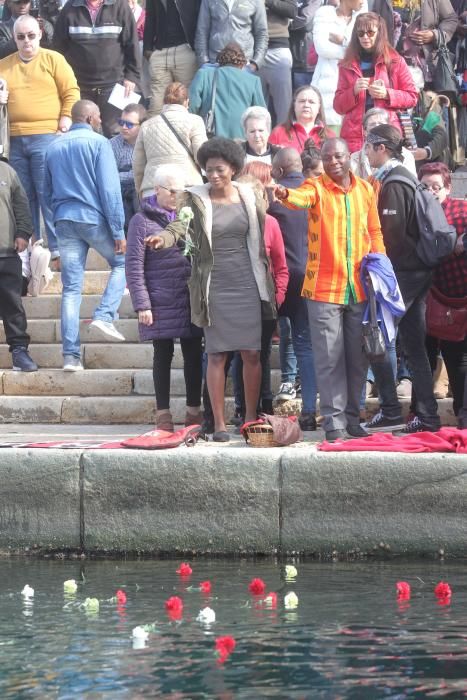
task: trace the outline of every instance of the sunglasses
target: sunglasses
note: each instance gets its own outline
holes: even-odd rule
[[[359,30],[357,31],[357,35],[359,38],[363,38],[365,36],[369,36],[367,37],[371,38],[376,35],[377,31],[378,30],[373,29],[370,29],[366,30]]]
[[[159,185],[160,188],[165,190],[171,194],[172,195],[177,195],[184,191],[183,190],[177,189],[168,188],[161,185]]]
[[[130,121],[122,119],[118,119],[118,124],[121,128],[122,127],[126,126],[130,130],[136,126],[140,125],[138,124],[140,123],[136,124]]]
[[[30,32],[32,33],[22,34],[20,33],[16,34],[16,39],[20,41],[24,41],[26,38],[32,41],[36,39],[38,35],[36,33]]]

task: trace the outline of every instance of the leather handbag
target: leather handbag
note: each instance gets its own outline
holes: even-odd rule
[[[433,74],[433,87],[436,92],[442,94],[457,94],[459,85],[454,70],[451,54],[446,44],[443,30],[438,30],[438,38],[437,60]]]
[[[363,341],[363,349],[369,361],[372,362],[382,361],[386,353],[386,346],[383,334],[378,323],[376,307],[376,301],[374,289],[369,275],[367,279],[368,295],[368,320],[364,321],[362,325]]]
[[[211,99],[210,108],[207,113],[204,119],[205,126],[207,137],[211,138],[215,136],[215,109],[217,90],[218,72],[219,68],[216,68],[213,80]]]
[[[448,297],[441,293],[436,287],[432,287],[429,291],[426,300],[426,316],[427,334],[440,339],[455,342],[463,341],[467,333],[467,297],[457,298]]]

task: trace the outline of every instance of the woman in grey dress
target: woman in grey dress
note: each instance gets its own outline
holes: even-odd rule
[[[172,245],[180,234],[188,239],[192,258],[192,273],[189,282],[192,322],[204,329],[208,357],[207,382],[214,419],[214,441],[224,442],[230,439],[226,430],[224,413],[225,367],[229,351],[240,351],[243,361],[243,375],[245,391],[246,421],[255,420],[261,380],[260,358],[262,319],[276,318],[275,291],[264,244],[265,203],[249,186],[236,183],[232,180],[243,167],[244,153],[241,147],[233,141],[222,138],[214,138],[201,146],[198,152],[198,161],[206,173],[208,184],[188,188],[180,207],[189,207],[193,216],[187,231],[172,224],[161,233],[155,245]]]

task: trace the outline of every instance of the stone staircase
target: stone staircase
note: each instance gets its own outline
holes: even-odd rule
[[[56,273],[45,293],[39,297],[23,299],[31,338],[30,353],[41,369],[34,373],[12,372],[11,367],[11,356],[5,341],[3,326],[0,322],[0,423],[59,424],[152,424],[156,415],[152,372],[153,347],[151,343],[143,344],[139,342],[136,316],[129,296],[123,297],[116,326],[126,338],[125,343],[107,339],[98,331],[89,327],[93,311],[97,305],[110,273],[106,262],[92,249],[88,256],[80,314],[83,372],[67,373],[63,371],[60,324],[61,285],[60,274]],[[182,423],[185,415],[183,365],[181,349],[176,345],[171,376],[171,408],[175,422]],[[273,392],[277,390],[280,380],[278,346],[273,346],[271,358]],[[452,408],[452,400],[439,401],[441,418],[444,424],[455,424]],[[226,417],[233,414],[232,387],[230,381],[227,388]],[[370,412],[377,411],[377,399],[370,399],[366,405]],[[294,401],[290,408],[296,409],[299,403]],[[409,401],[404,401],[406,411]]]

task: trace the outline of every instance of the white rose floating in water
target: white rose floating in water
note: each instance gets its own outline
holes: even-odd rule
[[[149,635],[149,633],[145,630],[143,626],[136,626],[132,631],[132,638],[137,640],[144,641],[148,639]]]
[[[292,579],[296,577],[298,573],[298,572],[295,566],[291,565],[286,565],[285,568],[285,575],[286,579]]]
[[[27,584],[26,584],[22,590],[21,595],[26,598],[30,598],[34,597],[34,589]]]
[[[216,615],[214,610],[208,607],[206,607],[200,611],[195,621],[205,624],[210,624],[214,623],[216,619]]]
[[[99,610],[99,600],[96,598],[86,598],[83,604],[84,609],[88,612],[97,613]]]
[[[284,605],[287,610],[291,610],[297,608],[298,604],[298,597],[293,591],[289,593],[284,597]]]
[[[78,587],[76,582],[73,578],[68,580],[64,581],[63,586],[65,594],[66,593],[76,593]]]

